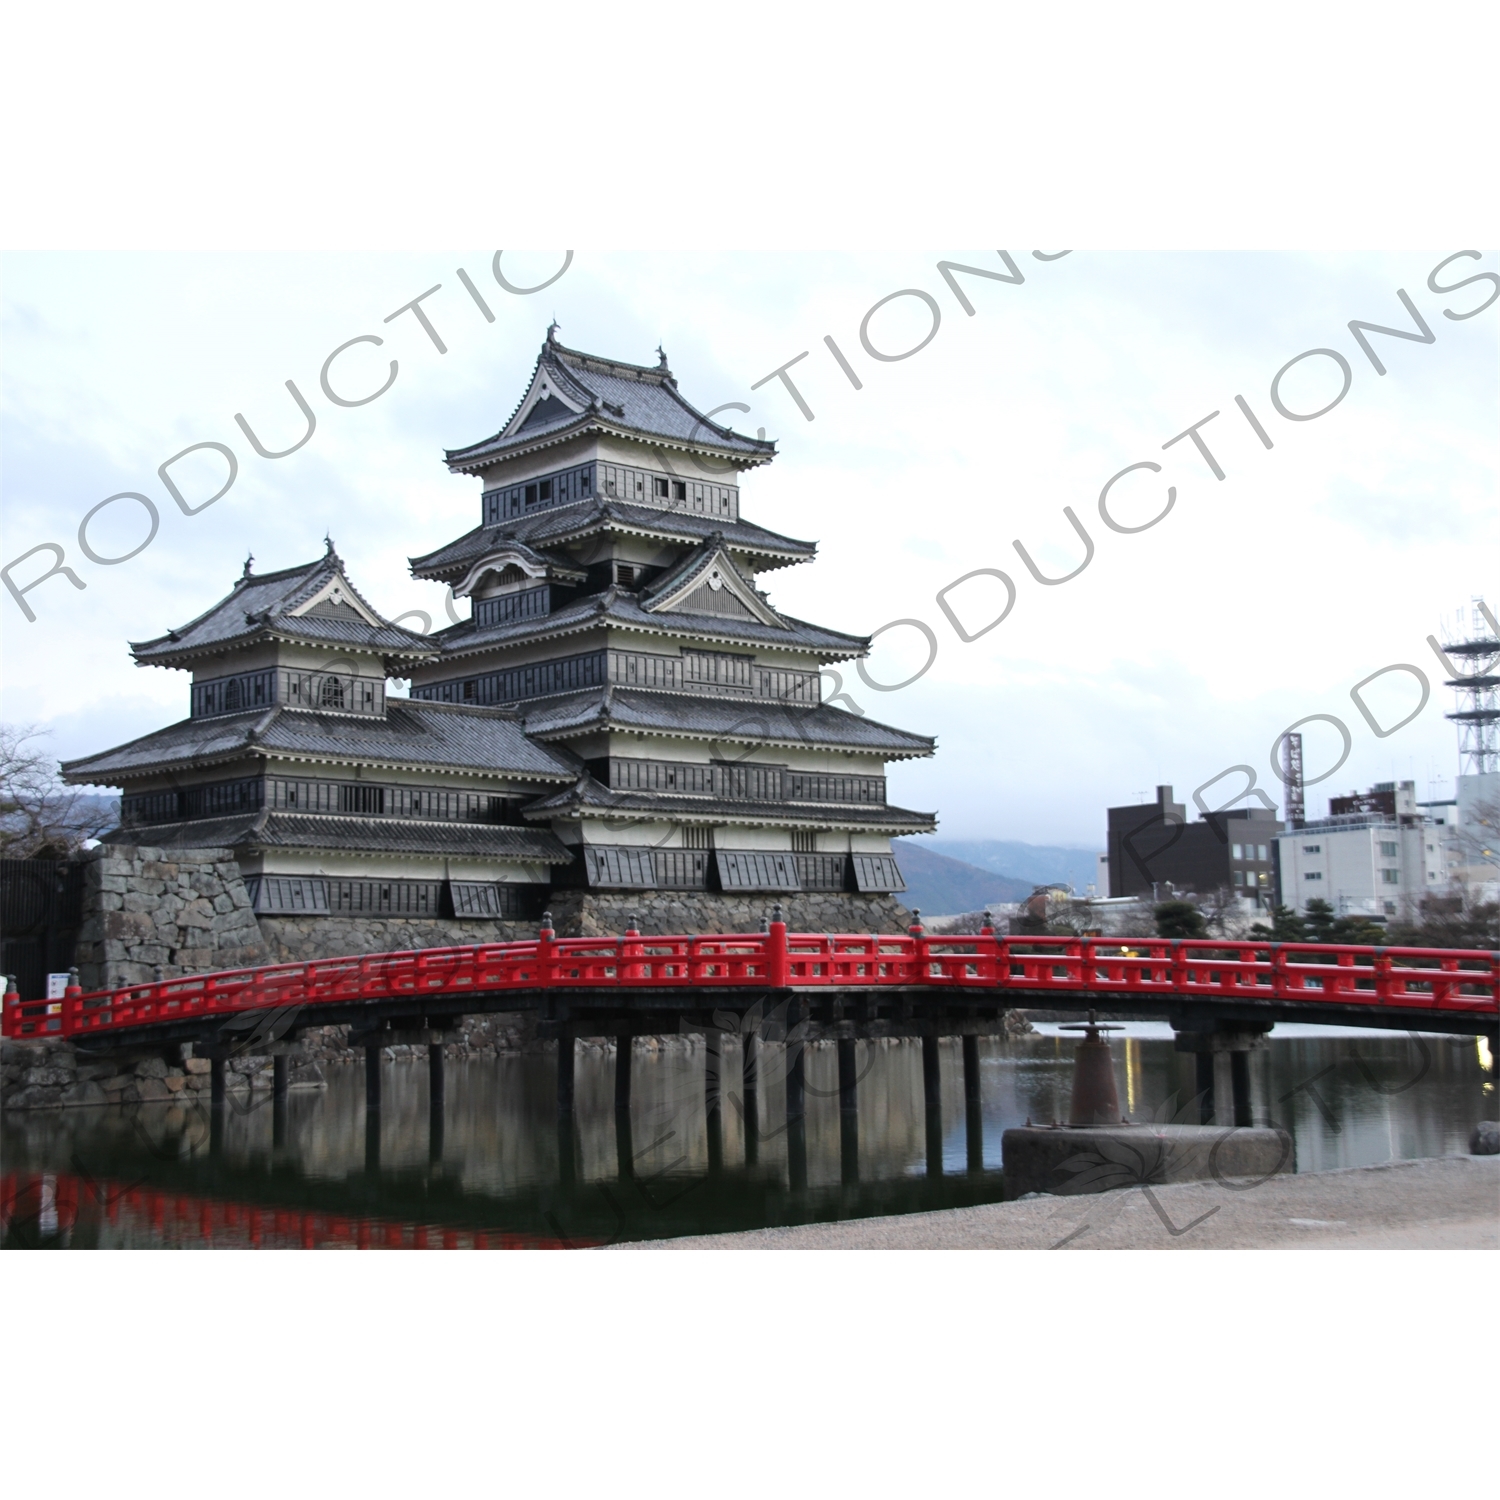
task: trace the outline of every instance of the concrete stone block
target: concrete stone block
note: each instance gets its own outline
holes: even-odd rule
[[[56,1108],[61,1106],[61,1093],[56,1089],[32,1086],[23,1088],[7,1095],[4,1101],[4,1109],[9,1110],[17,1110],[47,1108]]]
[[[1204,1179],[1257,1179],[1295,1170],[1294,1142],[1286,1132],[1269,1128],[1145,1124],[1101,1127],[1017,1127],[1003,1132],[1002,1157],[1006,1198],[1016,1198],[1032,1191],[1066,1195]]]
[[[167,1064],[160,1058],[148,1058],[138,1061],[134,1069],[136,1077],[142,1079],[164,1079],[168,1072]]]

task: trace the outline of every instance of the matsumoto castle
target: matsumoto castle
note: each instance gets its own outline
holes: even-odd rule
[[[745,437],[708,419],[684,399],[664,358],[652,369],[573,351],[558,343],[550,329],[524,396],[498,434],[445,455],[450,471],[479,478],[479,525],[410,564],[413,577],[448,584],[470,617],[426,637],[383,619],[356,588],[332,546],[316,561],[269,574],[244,573],[225,597],[185,625],[132,647],[137,663],[191,672],[190,716],[168,728],[63,767],[68,781],[122,789],[121,825],[108,840],[159,848],[232,848],[258,914],[532,919],[545,905],[595,900],[657,917],[672,900],[710,920],[723,895],[755,895],[765,905],[822,892],[859,928],[903,886],[891,838],[934,830],[935,817],[887,803],[885,763],[934,753],[934,741],[820,702],[820,667],[866,655],[870,641],[779,613],[762,587],[768,573],[814,560],[816,547],[743,519],[738,477],[775,457],[774,443]],[[410,698],[388,695],[389,679],[410,680]]]

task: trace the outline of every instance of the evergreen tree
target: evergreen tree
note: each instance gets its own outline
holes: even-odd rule
[[[1299,942],[1308,940],[1307,925],[1301,916],[1287,906],[1277,905],[1274,910],[1271,926],[1258,922],[1250,928],[1251,935],[1280,942]]]
[[[1208,935],[1207,925],[1200,911],[1190,901],[1172,900],[1158,904],[1153,911],[1158,936],[1165,938],[1202,938]]]
[[[1333,930],[1337,919],[1335,911],[1329,902],[1321,898],[1313,898],[1306,903],[1304,914],[1304,922],[1308,941],[1323,943],[1335,941]]]

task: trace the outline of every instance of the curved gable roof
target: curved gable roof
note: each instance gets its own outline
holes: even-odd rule
[[[473,472],[539,441],[594,430],[732,456],[743,466],[769,462],[775,455],[775,442],[741,435],[705,416],[680,394],[664,353],[657,368],[637,366],[571,349],[556,342],[553,328],[549,328],[526,392],[500,432],[480,442],[444,453],[449,469],[455,472]]]

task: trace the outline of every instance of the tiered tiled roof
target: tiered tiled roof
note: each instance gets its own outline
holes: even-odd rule
[[[545,741],[605,728],[694,739],[874,753],[894,760],[933,754],[935,739],[910,733],[825,704],[805,707],[761,700],[695,697],[637,689],[609,687],[550,697],[525,710],[524,723],[528,734]]]
[[[610,532],[692,545],[706,540],[717,532],[731,551],[752,560],[756,573],[811,560],[816,554],[816,544],[787,537],[751,523],[704,516],[673,509],[614,501],[586,500],[539,511],[531,515],[479,527],[425,555],[409,559],[414,577],[452,583],[462,578],[477,560],[509,543],[518,542],[539,552]]]
[[[330,544],[324,556],[312,564],[257,576],[250,573],[250,562],[230,593],[188,624],[152,640],[131,644],[138,663],[167,666],[186,665],[195,657],[248,645],[258,638],[273,638],[377,654],[402,661],[418,661],[434,654],[422,636],[390,623],[378,614],[349,582],[342,562]],[[296,613],[330,584],[337,582],[345,602],[311,606],[311,612]]]
[[[448,465],[454,472],[474,472],[515,454],[593,432],[647,440],[655,444],[733,456],[742,465],[765,463],[775,456],[775,442],[743,436],[703,415],[680,395],[664,354],[657,368],[636,366],[568,349],[557,342],[550,328],[524,397],[500,432],[478,443],[445,453]],[[541,397],[528,406],[535,391]],[[536,389],[545,382],[545,395]]]
[[[103,753],[63,764],[64,779],[76,784],[114,785],[119,777],[137,777],[190,764],[204,766],[242,759],[248,754],[297,756],[324,761],[397,768],[471,769],[543,781],[571,780],[577,776],[577,763],[564,752],[529,739],[515,711],[389,699],[385,716],[334,715],[277,707],[249,713],[185,720]]]

